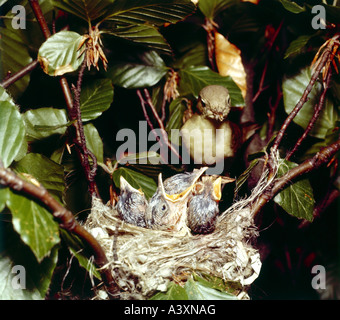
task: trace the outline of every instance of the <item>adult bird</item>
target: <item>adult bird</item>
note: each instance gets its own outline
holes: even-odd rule
[[[185,148],[196,163],[200,163],[204,165],[210,165],[221,161],[227,158],[232,159],[245,141],[253,135],[258,126],[254,124],[237,124],[227,119],[232,106],[232,101],[228,89],[219,85],[210,85],[201,89],[197,105],[198,113],[196,113],[184,123],[181,129],[182,141]]]

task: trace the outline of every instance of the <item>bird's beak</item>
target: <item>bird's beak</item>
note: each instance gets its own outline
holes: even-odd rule
[[[222,195],[220,194],[222,193],[221,190],[221,179],[222,181],[221,177],[217,178],[213,183],[213,196],[214,200],[218,201],[220,200]]]
[[[138,190],[133,187],[127,182],[123,176],[120,176],[120,189],[123,190],[127,191],[128,192],[136,192],[142,195],[144,195],[144,193],[140,190]]]
[[[165,192],[164,184],[163,186],[162,174],[160,173],[158,177],[158,186],[161,192],[165,199],[171,201],[171,202],[175,202],[179,201],[189,194],[191,187],[188,188],[184,191],[178,194],[176,194],[170,195]]]
[[[158,186],[164,197],[166,199],[172,202],[177,202],[182,200],[186,198],[189,194],[195,185],[197,181],[201,176],[208,168],[209,167],[203,167],[198,170],[194,170],[193,175],[193,179],[190,186],[185,190],[180,193],[176,194],[170,195],[166,193],[164,187],[161,173],[159,174],[158,179]]]

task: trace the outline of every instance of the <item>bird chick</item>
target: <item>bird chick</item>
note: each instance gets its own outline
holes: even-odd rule
[[[200,91],[199,96],[199,100],[197,106],[198,110],[201,112],[204,117],[210,118],[221,122],[225,120],[230,111],[231,105],[231,100],[228,89],[222,86],[218,85],[210,85],[205,87]]]
[[[157,229],[161,229],[179,231],[183,229],[187,229],[186,222],[186,213],[188,197],[190,196],[191,191],[199,177],[203,174],[207,167],[204,167],[191,173],[178,174],[166,179],[163,184],[161,173],[159,174],[158,181],[158,188],[156,192],[150,200],[146,212],[146,224],[148,228]]]
[[[128,223],[141,227],[146,227],[145,219],[145,215],[148,203],[143,192],[134,188],[120,175],[120,188],[121,190],[118,202],[117,203],[116,208],[122,220]]]
[[[221,198],[221,177],[216,178],[212,176],[204,176],[201,181],[198,182],[193,189],[192,196],[188,202],[187,217],[187,226],[191,229],[192,233],[205,234],[211,233],[215,230],[216,220],[219,213],[219,206],[218,204]]]

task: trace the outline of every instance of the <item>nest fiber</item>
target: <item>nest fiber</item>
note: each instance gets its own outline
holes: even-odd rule
[[[242,298],[247,297],[246,288],[258,277],[261,267],[260,255],[257,249],[252,246],[252,241],[259,235],[254,224],[250,205],[265,187],[259,184],[248,198],[238,201],[218,217],[215,230],[212,234],[200,235],[183,234],[170,231],[155,230],[138,227],[127,223],[120,219],[116,210],[104,204],[98,199],[94,197],[92,210],[84,226],[93,234],[104,249],[109,261],[108,267],[121,290],[119,299],[148,299],[158,291],[166,291],[170,281],[178,279],[184,280],[194,272],[201,274],[207,274],[221,278],[227,281],[238,281],[244,288]]]

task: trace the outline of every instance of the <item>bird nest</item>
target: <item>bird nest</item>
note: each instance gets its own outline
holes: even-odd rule
[[[258,277],[261,267],[261,262],[258,250],[252,245],[258,234],[257,228],[255,227],[251,210],[251,205],[266,185],[259,183],[248,198],[237,201],[229,208],[218,216],[214,233],[193,235],[177,233],[173,231],[154,230],[136,226],[122,221],[115,209],[102,203],[98,198],[93,199],[93,207],[85,226],[97,239],[106,253],[109,263],[107,267],[111,270],[113,277],[120,288],[120,299],[147,299],[159,291],[166,291],[170,281],[181,279],[183,281],[194,272],[198,274],[206,274],[220,278],[226,281],[237,281],[243,288],[238,297],[249,298],[246,292],[250,284]]]

